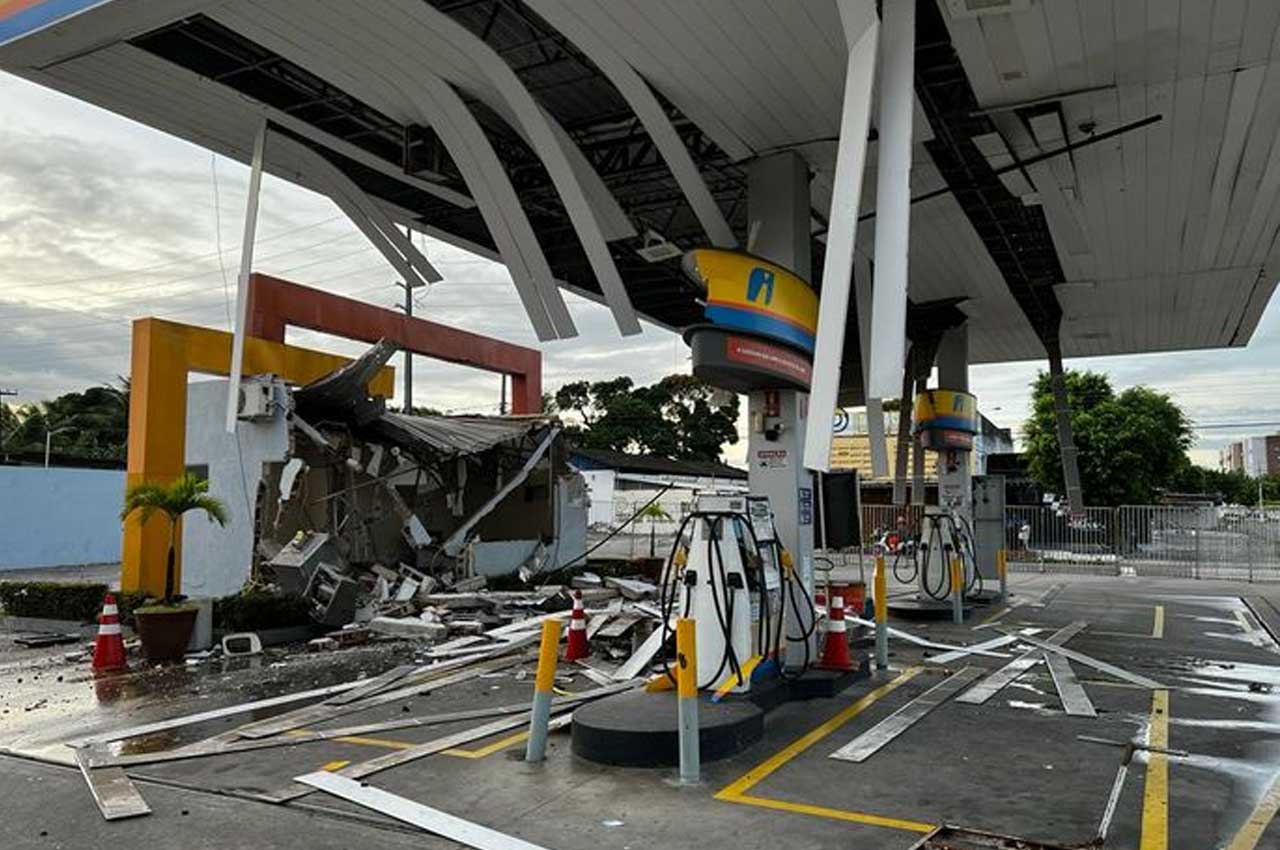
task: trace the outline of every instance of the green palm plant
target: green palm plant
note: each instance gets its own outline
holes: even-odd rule
[[[650,530],[650,535],[649,558],[655,557],[656,549],[656,524],[660,521],[669,521],[671,517],[661,504],[657,502],[653,502],[645,507],[641,512],[640,516],[649,520]]]
[[[143,482],[127,488],[120,516],[122,523],[136,511],[144,525],[156,511],[162,513],[169,519],[170,535],[166,569],[164,605],[172,605],[174,594],[177,528],[183,515],[194,510],[202,510],[210,521],[225,527],[228,520],[227,507],[218,499],[208,494],[209,484],[207,480],[188,472],[168,484]]]

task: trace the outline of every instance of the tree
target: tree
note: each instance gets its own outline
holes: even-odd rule
[[[653,385],[637,388],[628,376],[598,382],[576,381],[561,386],[553,398],[558,411],[575,413],[582,423],[565,429],[584,447],[636,453],[647,453],[675,459],[714,461],[719,459],[722,444],[737,442],[738,397],[734,394],[723,400],[716,391],[691,375],[669,375]]]
[[[8,451],[43,451],[47,430],[61,430],[56,442],[63,454],[99,459],[123,460],[126,456],[128,433],[129,389],[127,380],[121,379],[121,388],[107,385],[91,387],[83,392],[67,393],[52,400],[24,405],[13,412],[13,425],[6,416],[3,446]]]
[[[120,518],[123,523],[135,511],[139,512],[140,523],[145,524],[156,511],[163,513],[169,521],[170,533],[163,604],[173,605],[175,590],[175,568],[177,532],[181,518],[185,513],[195,510],[203,511],[210,521],[225,527],[228,520],[226,508],[220,500],[208,494],[209,482],[191,473],[185,473],[169,484],[143,482],[127,488]]]
[[[1064,375],[1070,407],[1074,439],[1079,452],[1080,476],[1087,505],[1143,504],[1153,501],[1158,490],[1177,489],[1179,478],[1190,464],[1185,451],[1194,443],[1190,421],[1169,396],[1144,386],[1134,386],[1116,395],[1107,376],[1094,372],[1070,370]],[[1053,397],[1048,373],[1040,373],[1032,386],[1032,415],[1024,425],[1025,451],[1031,476],[1047,490],[1062,493],[1064,489]]]

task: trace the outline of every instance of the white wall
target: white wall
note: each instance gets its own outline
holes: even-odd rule
[[[235,438],[224,430],[228,381],[215,380],[188,384],[185,460],[186,466],[207,465],[211,493],[226,504],[230,519],[224,529],[197,513],[188,514],[183,524],[182,593],[194,597],[218,597],[238,592],[251,573],[253,538],[253,508],[264,461],[284,461],[288,448],[288,431],[283,412],[277,407],[270,422],[239,421]],[[283,405],[286,401],[283,385],[276,387],[276,399]]]
[[[119,514],[125,487],[125,474],[122,470],[22,467],[0,467],[0,570],[34,567],[63,566],[119,562],[122,550],[122,530]]]

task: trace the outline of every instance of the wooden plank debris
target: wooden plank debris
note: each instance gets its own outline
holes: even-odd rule
[[[917,697],[871,728],[828,756],[832,759],[855,762],[865,761],[906,731],[918,721],[981,675],[985,671],[978,667],[965,667]]]

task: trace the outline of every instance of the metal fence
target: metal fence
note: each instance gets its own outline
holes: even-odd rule
[[[1052,507],[1009,507],[1006,511],[1006,546],[1011,564],[1033,564],[1043,569],[1082,569],[1113,574],[1265,581],[1280,581],[1280,510],[1262,511],[1237,507],[1128,505],[1115,508],[1091,508],[1074,518]]]
[[[1051,571],[1280,582],[1280,510],[1263,511],[1238,507],[1129,505],[1115,508],[1089,508],[1074,517],[1054,507],[1011,506],[1006,509],[1004,545],[1012,568]],[[916,506],[863,505],[863,545],[874,545],[886,531],[902,528],[909,536],[918,530],[922,509]]]

